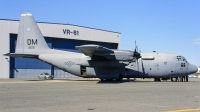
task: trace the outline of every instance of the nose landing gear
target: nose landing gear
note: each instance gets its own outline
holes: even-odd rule
[[[171,77],[171,82],[188,82],[188,76],[183,76],[181,77]]]

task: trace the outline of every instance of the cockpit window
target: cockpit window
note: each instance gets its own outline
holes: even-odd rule
[[[181,63],[181,67],[185,67],[185,63]]]
[[[177,56],[177,60],[180,61],[185,61],[187,64],[187,60],[182,56]]]

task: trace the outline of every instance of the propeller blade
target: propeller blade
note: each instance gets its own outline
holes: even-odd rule
[[[137,60],[138,72],[138,77],[139,75],[139,66],[138,59],[135,60]]]
[[[136,52],[138,52],[138,46],[136,46]]]
[[[135,42],[135,49],[133,53],[133,57],[135,57],[137,59],[141,58],[140,53],[138,51],[138,46],[136,44],[136,40]]]
[[[138,73],[137,73],[139,77],[139,64],[138,59],[141,58],[141,53],[140,55],[141,51],[141,49],[139,54],[138,50],[138,46],[136,44],[136,39],[135,41],[135,48],[133,54],[133,58],[137,61]],[[143,62],[141,63],[143,64]],[[143,67],[143,65],[141,66]]]
[[[135,41],[135,49],[136,47],[136,39]]]
[[[145,75],[145,71],[142,59],[141,59],[142,71]]]

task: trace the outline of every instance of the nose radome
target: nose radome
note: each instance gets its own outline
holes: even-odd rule
[[[197,66],[193,65],[194,64],[189,64],[188,68],[187,73],[192,74],[192,73],[196,73],[198,70]]]

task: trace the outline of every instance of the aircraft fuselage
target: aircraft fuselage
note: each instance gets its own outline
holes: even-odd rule
[[[96,59],[90,59],[92,58],[81,53],[68,52],[64,51],[59,51],[55,50],[54,49],[55,53],[48,54],[48,53],[39,55],[39,59],[57,67],[65,71],[80,77],[93,78],[108,79],[129,78],[155,78],[159,77],[160,78],[180,76],[184,76],[189,74],[195,71],[197,67],[187,62],[187,60],[183,57],[179,55],[175,54],[159,53],[155,52],[151,53],[141,53],[142,57],[137,60],[129,61],[106,60],[105,59],[101,60],[100,59],[94,60]]]

